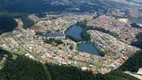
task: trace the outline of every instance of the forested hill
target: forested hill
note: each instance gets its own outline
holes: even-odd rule
[[[17,23],[14,19],[13,17],[4,16],[0,16],[0,34],[4,32],[11,31],[15,28],[17,27]]]
[[[48,64],[46,65],[36,61],[28,58],[22,55],[18,55],[13,53],[11,53],[2,49],[0,49],[0,60],[2,63],[0,65],[0,80],[139,80],[135,78],[126,74],[121,70],[117,70],[113,71],[108,74],[104,75],[100,74],[95,75],[90,72],[85,71],[81,71],[81,70],[77,68],[72,66],[68,66],[62,65],[61,66],[52,64]],[[137,60],[135,57],[138,56],[140,57],[137,59],[141,59],[142,57],[140,55],[142,54],[137,53],[131,61],[130,62]],[[127,64],[122,67],[124,68],[122,69],[129,70],[129,61],[125,63]],[[134,64],[139,66],[136,67],[138,68],[142,66],[138,64],[140,63],[138,62]],[[5,57],[5,61],[4,59]],[[130,66],[131,68],[131,65]],[[128,66],[128,69],[127,68]]]
[[[23,13],[39,13],[43,12],[56,11],[56,12],[61,11],[65,11],[66,8],[68,8],[68,6],[60,6],[62,5],[59,6],[55,5],[51,5],[50,2],[50,0],[0,0],[0,12],[5,12],[16,13],[14,12]]]
[[[0,34],[1,34],[5,32],[13,31],[17,26],[18,24],[15,20],[14,18],[21,18],[22,22],[23,22],[23,26],[20,27],[24,27],[22,28],[26,29],[34,25],[34,20],[33,22],[30,18],[29,20],[28,14],[20,13],[3,13],[1,14],[0,15]]]
[[[131,45],[141,48],[142,48],[142,32],[136,35],[137,41],[136,42],[132,42]]]
[[[24,26],[23,24],[23,28],[25,28],[25,29],[30,27],[35,24],[34,23],[34,22],[29,19],[28,16],[30,14],[39,14],[45,12],[51,12],[51,11],[55,12],[53,11],[58,12],[63,11],[69,6],[63,6],[59,5],[61,6],[56,5],[52,6],[54,5],[50,5],[50,0],[45,0],[47,1],[43,0],[0,0],[0,34],[4,32],[12,31],[12,30],[16,28],[17,24],[15,20],[14,21],[15,16],[17,18],[21,18],[23,22]]]
[[[51,12],[57,12],[55,13],[60,12],[70,11],[73,12],[71,11],[75,12],[73,11],[77,12],[75,11],[80,12],[86,12],[97,11],[101,9],[102,10],[104,10],[103,6],[106,6],[104,5],[100,2],[102,0],[0,0],[0,12],[7,12],[14,13],[12,12],[27,13],[36,13]]]
[[[62,12],[69,11],[73,12],[71,11],[80,12],[102,12],[107,13],[105,12],[111,10],[109,9],[118,8],[124,8],[121,10],[127,10],[127,8],[131,7],[135,8],[136,6],[131,6],[127,4],[130,3],[132,4],[130,5],[137,4],[137,7],[138,6],[142,5],[137,3],[142,3],[142,1],[138,0],[139,1],[130,0],[126,0],[122,1],[118,0],[108,0],[110,1],[106,0],[0,0],[0,12],[12,12],[29,13],[34,13],[51,12]]]

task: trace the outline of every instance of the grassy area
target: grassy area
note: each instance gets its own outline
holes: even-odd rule
[[[39,29],[41,27],[36,25],[33,27]]]
[[[16,60],[18,56],[13,54],[12,57],[13,60]]]

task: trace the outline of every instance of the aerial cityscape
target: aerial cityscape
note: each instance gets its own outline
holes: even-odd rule
[[[24,0],[0,0],[0,80],[142,80],[142,16],[142,0],[78,0],[30,0],[32,1]]]

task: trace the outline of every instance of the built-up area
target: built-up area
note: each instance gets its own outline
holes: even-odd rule
[[[118,34],[120,38],[120,40],[128,44],[129,44],[133,41],[137,41],[136,40],[135,36],[139,33],[142,32],[142,29],[135,28],[131,27],[130,22],[127,18],[117,18],[110,16],[103,15],[99,17],[90,21],[89,21],[87,25],[89,26],[96,27],[100,27],[106,30],[109,30],[110,31]]]
[[[37,60],[43,63],[49,63],[63,65],[69,65],[76,66],[81,69],[84,70],[92,71],[94,73],[100,73],[104,74],[110,72],[110,71],[115,69],[122,65],[128,58],[129,57],[139,49],[137,48],[125,43],[129,43],[131,41],[135,40],[135,36],[138,32],[142,32],[142,30],[133,28],[132,27],[127,24],[129,24],[127,19],[116,19],[112,17],[103,15],[95,19],[92,18],[97,15],[95,14],[59,14],[57,15],[48,15],[47,17],[43,18],[38,18],[38,19],[33,15],[29,16],[37,23],[34,26],[29,29],[23,29],[21,20],[17,19],[18,25],[17,29],[11,32],[5,33],[0,36],[0,47],[7,50],[13,52],[21,54],[19,55],[24,55],[32,59]],[[62,32],[64,33],[68,27],[69,28],[72,25],[84,20],[89,20],[88,25],[100,27],[111,31],[120,34],[120,40],[108,34],[95,30],[89,30],[88,32],[91,36],[91,42],[94,43],[100,52],[104,53],[105,56],[99,56],[91,54],[84,52],[80,52],[76,49],[77,47],[77,43],[67,38],[59,36],[53,37],[51,38],[59,39],[63,41],[63,44],[59,44],[59,45],[54,42],[50,44],[45,43],[42,38],[49,38],[48,36],[44,37],[36,35],[36,32],[40,32],[48,34]],[[71,45],[73,48],[72,50],[70,47]]]

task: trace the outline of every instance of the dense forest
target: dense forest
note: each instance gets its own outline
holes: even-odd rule
[[[54,39],[55,38],[50,38],[48,39],[44,39],[44,42],[48,44],[52,44],[54,41],[56,44],[57,45],[63,44],[62,40]]]
[[[87,31],[87,29],[83,29],[83,30],[80,35],[82,39],[82,41],[90,41],[91,40],[91,36],[90,35]]]
[[[11,17],[4,16],[0,16],[0,34],[3,32],[11,31],[15,28],[17,27],[17,22]]]
[[[2,49],[0,49],[0,59],[1,61],[4,56],[4,54],[8,55],[8,58],[6,60],[2,69],[0,69],[0,80],[139,80],[135,78],[124,73],[123,70],[125,71],[126,70],[134,71],[134,72],[138,70],[138,68],[142,67],[142,51],[139,51],[126,62],[123,66],[118,69],[111,72],[105,75],[99,74],[97,74],[95,75],[90,72],[86,71],[82,71],[82,70],[72,66],[60,65],[50,64],[46,64],[46,65],[31,59],[24,56],[12,53],[9,52]],[[136,65],[136,67],[132,66],[135,65]]]
[[[51,12],[56,12],[54,13],[67,11],[74,12],[89,12],[98,11],[100,10],[106,12],[106,9],[103,7],[106,6],[99,1],[97,0],[92,1],[95,3],[97,4],[91,5],[89,5],[85,3],[79,3],[73,0],[73,1],[71,0],[69,1],[73,3],[69,5],[65,3],[66,4],[59,4],[61,5],[56,4],[52,4],[53,1],[51,0],[29,0],[31,1],[27,0],[0,0],[0,11],[7,12],[12,12],[27,13],[36,13]],[[79,8],[79,10],[74,9],[70,9],[70,8],[74,8],[75,7]],[[62,3],[62,0],[59,1],[61,1]],[[60,0],[57,0],[58,1]]]
[[[31,1],[27,0],[0,0],[0,12],[4,12],[17,13],[15,12],[22,13],[38,13],[47,12],[51,12],[51,11],[55,12],[66,11],[64,10],[70,6],[63,5],[65,6],[59,5],[61,6],[55,5],[54,6],[50,4],[50,0],[29,0]]]
[[[17,55],[13,53],[8,52],[1,49],[0,52],[0,56],[3,57],[4,57],[4,54],[7,54],[8,56],[8,58],[7,58],[3,69],[0,70],[0,80],[50,80],[50,75],[46,74],[45,70],[43,66],[44,65],[38,62],[28,58],[24,56]]]
[[[23,23],[23,28],[26,29],[34,25],[34,21],[30,20],[28,16],[28,14],[20,13],[0,13],[0,34],[4,32],[6,32],[14,30],[17,26],[18,25],[14,18],[21,18],[21,19]]]
[[[131,57],[125,62],[126,63],[122,65],[119,69],[124,70],[122,71],[126,71],[137,72],[139,68],[142,68],[142,50],[140,51],[138,51]]]
[[[23,23],[23,28],[26,29],[31,27],[35,24],[34,21],[30,20],[31,19],[27,16],[22,16],[20,17]]]
[[[142,33],[140,33],[136,35],[137,41],[136,42],[132,42],[131,45],[141,48],[142,48]]]
[[[128,71],[137,72],[140,67],[141,69],[142,65],[142,51],[139,51],[137,52],[131,57],[119,68],[105,75],[99,74],[93,75],[92,73],[85,71],[87,72],[84,72],[77,68],[71,66],[67,66],[63,65],[64,66],[52,65],[47,64],[49,65],[47,65],[48,67],[53,80],[139,80],[135,78],[124,73],[124,71]]]
[[[71,66],[67,66],[63,65],[61,66],[48,64],[47,66],[48,66],[51,76],[53,80],[139,80],[135,78],[126,74],[122,71],[118,70],[115,70],[105,75],[101,74],[95,74],[95,75],[90,72],[86,71],[82,71],[79,69],[75,67]]]

